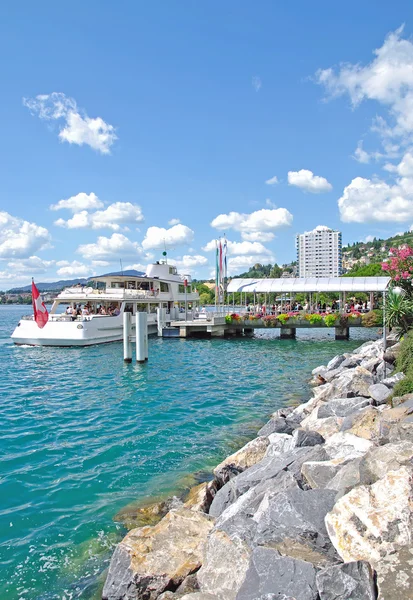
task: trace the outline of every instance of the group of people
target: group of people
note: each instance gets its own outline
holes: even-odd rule
[[[106,308],[102,305],[96,305],[95,310],[90,303],[88,303],[84,305],[78,304],[73,306],[69,305],[66,309],[65,314],[71,317],[72,321],[76,320],[78,316],[98,315],[113,316],[117,316],[121,313],[118,305],[113,304]]]
[[[311,305],[306,301],[303,305],[299,302],[293,302],[268,305],[262,304],[249,304],[245,307],[247,312],[264,316],[267,315],[278,315],[282,313],[297,312],[301,311],[315,313],[330,313],[339,312],[340,308],[339,302],[333,300],[331,304],[318,302],[312,305]],[[357,312],[364,313],[369,312],[372,308],[370,301],[362,301],[358,299],[353,299],[344,304],[344,312],[348,313]]]

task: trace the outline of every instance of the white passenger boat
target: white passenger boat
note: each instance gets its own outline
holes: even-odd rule
[[[43,328],[38,327],[32,315],[22,318],[11,336],[15,344],[24,345],[61,346],[84,346],[123,340],[123,312],[128,311],[135,315],[137,311],[146,311],[148,315],[148,334],[155,333],[157,329],[157,308],[166,309],[166,322],[184,317],[186,311],[198,308],[199,296],[192,286],[191,276],[178,274],[176,267],[164,261],[148,265],[146,274],[133,271],[113,273],[91,278],[86,286],[77,286],[65,289],[55,298],[49,316],[49,320]],[[65,313],[59,310],[60,305],[64,305]]]

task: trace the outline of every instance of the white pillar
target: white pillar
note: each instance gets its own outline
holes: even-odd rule
[[[162,308],[158,308],[156,309],[157,313],[157,324],[158,336],[162,337],[162,330],[166,325],[166,309]]]
[[[131,312],[123,312],[123,343],[124,357],[124,361],[131,364],[132,358],[132,353],[131,330]]]
[[[145,336],[147,337],[147,312],[137,312],[136,315],[136,362],[143,363],[146,359]]]

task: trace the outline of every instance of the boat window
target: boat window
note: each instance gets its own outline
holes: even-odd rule
[[[160,291],[163,292],[169,292],[169,285],[165,282],[160,282]]]
[[[136,284],[135,281],[127,281],[126,284],[126,289],[134,289],[136,288]]]
[[[149,290],[149,282],[145,281],[143,281],[138,283],[137,288],[139,290]]]
[[[179,293],[185,293],[185,286],[183,284],[179,284]],[[191,285],[188,285],[186,289],[188,294],[191,293]]]
[[[131,312],[129,313],[134,314],[134,305],[132,304],[126,303],[125,306],[124,312]]]
[[[124,282],[118,282],[112,281],[110,286],[111,288],[115,288],[119,289],[119,288],[123,289],[124,287]]]
[[[172,266],[170,266],[169,269],[169,273],[173,275],[177,274],[177,272],[176,267]]]
[[[137,312],[147,312],[147,307],[149,306],[145,303],[138,303],[136,306]]]

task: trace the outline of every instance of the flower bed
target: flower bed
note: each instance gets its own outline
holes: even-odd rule
[[[260,321],[264,327],[269,328],[284,326],[294,327],[295,326],[302,326],[306,323],[311,326],[342,327],[348,327],[352,321],[360,320],[360,324],[366,327],[380,326],[382,323],[382,318],[381,311],[371,311],[370,313],[362,314],[356,311],[347,314],[327,313],[313,313],[295,312],[283,313],[279,315],[265,315],[248,313],[241,315],[234,313],[225,316],[225,320],[227,324],[243,324],[247,322],[254,322],[259,325]]]

